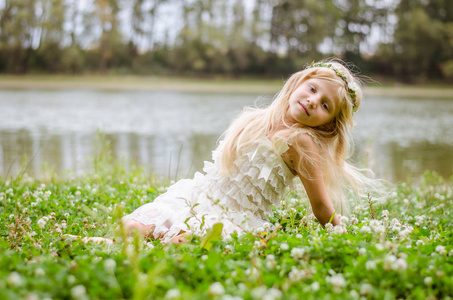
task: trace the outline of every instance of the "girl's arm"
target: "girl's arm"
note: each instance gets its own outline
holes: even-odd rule
[[[304,151],[314,163],[304,164],[305,172],[303,172],[298,168],[300,167],[298,162],[302,159],[297,151],[292,147],[287,151],[290,158],[294,163],[294,168],[302,182],[309,198],[312,209],[315,216],[322,225],[325,226],[333,216],[332,223],[334,226],[340,224],[338,216],[334,215],[335,211],[327,193],[322,175],[321,168],[319,161],[320,158],[318,149],[313,140],[312,137],[307,134],[299,134],[297,137],[297,145],[304,148]],[[305,176],[301,174],[306,174]]]

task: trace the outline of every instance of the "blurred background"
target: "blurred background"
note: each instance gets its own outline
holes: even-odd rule
[[[427,169],[448,177],[453,173],[453,89],[449,86],[453,80],[453,1],[437,0],[241,0],[0,0],[0,175],[8,177],[23,171],[38,177],[43,174],[43,165],[59,174],[82,174],[89,170],[98,131],[105,133],[115,157],[141,166],[163,178],[174,179],[190,176],[208,160],[219,136],[243,106],[267,105],[289,75],[313,61],[329,57],[338,57],[357,66],[356,71],[370,78],[364,103],[357,114],[357,126],[354,132],[356,148],[353,158],[359,165],[371,167],[379,177],[394,181],[403,181],[418,177]]]

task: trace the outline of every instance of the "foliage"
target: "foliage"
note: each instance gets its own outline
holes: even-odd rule
[[[364,1],[358,0],[328,0],[324,1],[270,0],[235,1],[215,0],[133,0],[129,1],[107,0],[88,0],[83,5],[77,1],[48,0],[7,0],[0,7],[0,72],[14,73],[41,72],[68,73],[101,72],[148,74],[167,74],[212,76],[218,74],[237,76],[245,74],[258,74],[283,78],[314,60],[329,56],[338,56],[357,65],[366,75],[372,72],[397,76],[403,80],[410,81],[432,78],[444,78],[451,79],[453,8],[451,1],[439,0]]]
[[[323,229],[311,214],[307,200],[304,195],[292,192],[282,201],[282,207],[273,209],[275,214],[263,227],[240,236],[232,235],[219,240],[215,230],[205,238],[194,237],[188,244],[164,246],[157,241],[129,237],[119,229],[120,218],[124,213],[152,200],[166,190],[143,171],[132,167],[126,169],[115,163],[107,152],[95,158],[94,172],[79,178],[54,178],[48,181],[41,181],[25,176],[0,180],[0,299],[7,299],[233,299],[384,299],[446,299],[453,294],[453,225],[450,218],[453,190],[451,183],[435,174],[427,173],[419,184],[404,184],[391,188],[386,199],[378,201],[368,198],[353,206],[350,217],[340,217],[348,231],[344,234],[336,227]],[[117,241],[112,245],[91,243],[85,244],[65,234],[81,236],[110,236]]]

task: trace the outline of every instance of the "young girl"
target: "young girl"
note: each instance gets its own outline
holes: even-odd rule
[[[313,63],[307,68],[292,75],[275,98],[271,105],[264,109],[248,108],[234,121],[224,135],[218,147],[213,153],[213,163],[205,162],[204,174],[196,173],[193,179],[180,180],[152,202],[142,206],[123,218],[123,225],[129,230],[136,230],[147,237],[158,239],[165,243],[184,243],[188,234],[202,235],[216,223],[223,223],[223,236],[262,226],[272,214],[272,206],[279,206],[287,188],[294,189],[294,178],[299,177],[308,195],[314,215],[323,226],[331,220],[333,225],[339,225],[338,214],[346,214],[345,187],[349,185],[357,191],[367,182],[367,178],[346,162],[351,143],[350,131],[353,126],[353,114],[360,105],[362,94],[358,81],[345,66],[335,61]]]

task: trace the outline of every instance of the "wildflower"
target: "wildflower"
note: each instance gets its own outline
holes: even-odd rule
[[[305,251],[303,248],[293,248],[291,251],[291,257],[294,259],[298,260],[303,258]]]
[[[269,228],[270,230],[271,224],[269,222],[265,222],[263,225],[264,229],[268,230]]]
[[[283,242],[280,246],[281,250],[286,251],[289,249],[289,248],[288,244],[284,243]]]
[[[114,273],[116,266],[116,262],[115,260],[110,258],[110,259],[105,260],[104,265],[104,269],[109,273]]]
[[[44,228],[45,224],[46,226],[47,221],[44,220],[44,218],[42,218],[38,220],[37,223],[40,228]]]
[[[435,250],[437,252],[441,255],[445,255],[446,253],[445,246],[439,245],[438,245]]]
[[[360,289],[360,294],[364,295],[368,295],[372,293],[373,288],[371,284],[367,283],[366,283],[362,284],[362,285]]]
[[[340,224],[347,225],[345,224],[349,223],[349,218],[345,216],[341,216],[340,219]]]
[[[425,244],[423,241],[424,240],[417,240],[416,244],[417,246],[421,246]]]
[[[351,224],[354,225],[358,224],[358,219],[356,217],[352,217],[351,220]]]
[[[387,210],[383,210],[382,212],[382,216],[383,218],[387,218],[389,214],[389,211]]]
[[[171,300],[175,299],[179,299],[181,296],[181,292],[176,288],[168,290],[165,296],[165,299]]]
[[[313,291],[318,291],[320,289],[320,285],[319,282],[316,281],[312,283],[311,286],[310,286]]]
[[[376,268],[376,262],[374,261],[367,261],[365,265],[366,269],[369,270],[375,270]]]
[[[402,271],[406,270],[408,265],[405,259],[401,258],[398,258],[393,266],[393,270]]]
[[[45,271],[41,268],[37,268],[34,272],[36,276],[41,277],[45,275]]]
[[[22,279],[19,273],[15,272],[11,272],[8,277],[7,280],[8,283],[12,286],[20,286],[22,283]]]
[[[309,277],[307,271],[303,270],[298,270],[297,268],[293,267],[291,271],[288,273],[288,277],[290,281],[295,282],[297,282],[308,277]]]
[[[406,229],[405,229],[401,231],[400,230],[399,234],[401,238],[407,238],[411,232],[410,230]]]
[[[215,296],[219,296],[224,294],[225,292],[225,290],[223,286],[220,282],[216,282],[210,285],[212,286],[209,287],[209,291],[208,291],[210,295]]]
[[[333,231],[333,225],[331,223],[327,223],[325,226],[326,232],[329,233]]]
[[[432,285],[433,281],[432,277],[425,277],[424,281],[425,285],[430,286]]]
[[[393,266],[396,261],[396,257],[393,255],[389,255],[384,259],[384,263],[383,267],[385,270],[389,270],[393,269]]]
[[[384,246],[382,244],[378,243],[375,245],[375,246],[378,251],[383,251],[384,250]]]
[[[279,289],[273,288],[269,288],[266,293],[262,299],[265,300],[272,300],[281,299],[282,295],[282,293]]]
[[[360,248],[359,251],[359,255],[365,255],[366,253],[366,249],[364,248]]]
[[[266,286],[260,286],[253,289],[252,289],[250,293],[253,299],[262,299],[265,295],[267,291],[267,290]]]
[[[385,232],[385,227],[381,225],[374,227],[375,233],[379,235],[382,234],[386,233]]]
[[[78,286],[74,286],[71,290],[71,294],[73,298],[78,299],[83,298],[86,294],[86,290],[85,286],[81,285],[76,285]]]
[[[303,235],[302,237],[302,234],[298,234],[300,233],[296,234],[296,238],[298,239],[302,239]]]
[[[369,226],[365,225],[360,229],[360,232],[364,233],[368,233],[372,230],[371,229]]]
[[[328,278],[328,282],[333,285],[334,291],[339,292],[342,287],[346,286],[346,282],[344,278],[341,274],[335,274]]]
[[[341,234],[345,233],[345,228],[343,226],[339,225],[333,227],[333,231],[331,231],[335,234]]]

